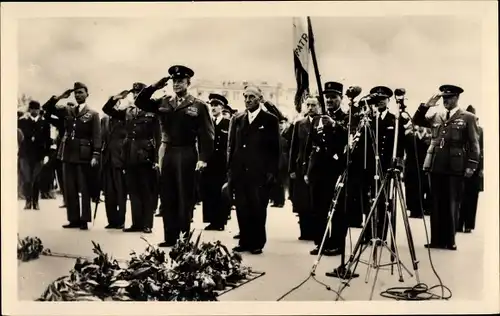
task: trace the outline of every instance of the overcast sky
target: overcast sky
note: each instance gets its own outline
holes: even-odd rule
[[[189,19],[126,18],[106,19],[47,18],[27,20],[19,24],[19,90],[43,102],[51,95],[60,93],[77,81],[86,82],[90,91],[89,106],[99,110],[108,96],[129,87],[135,81],[151,83],[165,75],[171,64],[185,64],[194,69],[197,78],[213,80],[259,80],[282,83],[294,88],[292,26],[292,18],[217,18]],[[472,103],[481,113],[481,25],[479,21],[455,17],[407,16],[402,18],[386,17],[351,17],[312,18],[316,41],[317,56],[323,82],[344,80],[344,86],[360,85],[366,93],[373,85],[386,85],[392,88],[406,87],[410,107],[414,109],[436,91],[438,86],[445,83],[457,84],[463,87],[462,108]]]

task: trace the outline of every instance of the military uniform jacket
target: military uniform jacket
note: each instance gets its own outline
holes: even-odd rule
[[[217,125],[214,121],[215,132],[214,147],[214,151],[212,155],[207,162],[207,171],[222,172],[223,176],[225,176],[226,169],[227,163],[227,149],[229,129],[230,120],[223,117]]]
[[[44,159],[44,157],[49,155],[50,146],[52,141],[50,137],[50,126],[46,120],[41,116],[35,122],[29,115],[25,115],[18,120],[18,127],[21,131],[24,137],[22,142],[20,143],[19,154],[19,158],[30,159],[33,161],[40,161]]]
[[[124,168],[123,144],[127,134],[127,131],[125,127],[125,122],[116,118],[112,118],[106,114],[101,120],[102,143],[101,164],[103,166],[110,166],[116,168]]]
[[[424,170],[433,173],[452,175],[463,176],[466,168],[477,169],[480,157],[478,128],[475,116],[468,112],[458,109],[447,121],[444,113],[437,113],[430,118],[426,118],[426,114],[429,108],[424,106],[420,106],[414,116],[413,120],[414,124],[431,128],[431,142],[427,152],[423,167]]]
[[[43,106],[44,111],[49,115],[53,114],[61,120],[64,120],[64,134],[61,143],[61,147],[58,153],[59,158],[64,162],[75,163],[89,163],[92,158],[99,159],[101,151],[101,142],[100,121],[99,114],[86,106],[77,114],[75,108],[71,108],[66,106],[62,108],[56,108],[57,98],[52,96]]]
[[[125,137],[123,141],[122,152],[122,156],[124,160],[125,166],[131,166],[149,163],[150,164],[158,163],[158,152],[161,141],[160,128],[158,119],[156,114],[144,111],[134,106],[128,107],[124,109],[115,109],[116,101],[110,98],[103,108],[103,112],[111,117],[125,122]]]
[[[321,176],[331,172],[338,173],[345,164],[344,157],[344,151],[347,140],[346,135],[343,131],[343,127],[335,122],[329,115],[321,115],[313,118],[309,128],[304,156],[302,159],[306,165],[306,175],[313,181]]]
[[[291,143],[290,147],[289,162],[289,173],[297,173],[299,177],[305,175],[305,169],[304,169],[306,162],[305,160],[306,156],[305,150],[311,124],[311,120],[308,116],[299,120],[294,124]]]
[[[158,114],[162,129],[162,138],[165,140],[167,151],[169,147],[195,147],[198,142],[199,160],[206,162],[212,154],[214,149],[214,125],[210,117],[207,104],[201,100],[189,94],[180,102],[177,98],[167,97],[155,100],[150,98],[156,90],[151,86],[143,89],[136,99],[135,104],[139,109],[149,112]]]
[[[269,180],[268,176],[273,176],[276,180],[278,173],[280,155],[280,140],[279,123],[277,117],[265,111],[261,110],[250,125],[247,111],[239,113],[232,117],[230,124],[227,154],[228,172],[230,180],[237,181],[243,177],[259,185],[264,184]]]

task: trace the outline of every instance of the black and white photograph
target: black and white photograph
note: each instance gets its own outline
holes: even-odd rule
[[[45,315],[243,314],[432,313],[499,313],[498,94],[498,4],[493,1],[388,1],[220,2],[206,3],[2,3],[2,168],[2,314]]]

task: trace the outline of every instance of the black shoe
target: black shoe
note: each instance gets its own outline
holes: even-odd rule
[[[444,248],[443,246],[431,243],[429,244],[425,244],[424,246],[425,248],[436,249],[440,249]]]
[[[80,223],[78,222],[71,223],[70,221],[70,223],[62,226],[64,228],[78,228],[80,227]]]
[[[240,239],[240,234],[236,234],[238,235],[233,236],[233,239]]]
[[[244,247],[240,246],[237,246],[232,249],[232,250],[236,252],[244,252],[249,250]]]
[[[66,208],[66,205],[64,204],[60,206],[58,207],[60,208]]]
[[[143,229],[139,228],[131,226],[132,227],[126,228],[125,229],[124,227],[123,232],[141,232],[142,230]]]
[[[158,247],[164,248],[169,247],[173,247],[175,244],[175,242],[162,242],[158,244]]]
[[[301,236],[297,238],[299,239],[297,240],[306,241],[314,241],[314,238],[309,236]]]
[[[311,251],[310,252],[311,255],[318,255],[319,253],[319,248],[318,247],[316,248]]]
[[[32,203],[27,201],[25,205],[24,210],[28,210],[32,209]]]
[[[105,226],[105,229],[115,229],[116,227],[116,225],[108,224],[109,225]]]
[[[33,201],[32,209],[35,210],[40,210],[39,206],[38,201],[34,202]]]
[[[123,230],[124,228],[124,224],[119,224],[121,225],[118,225],[112,228],[116,229],[119,229]]]
[[[88,230],[88,225],[85,221],[85,223],[81,223],[80,226],[80,230]]]
[[[457,246],[455,244],[453,245],[448,245],[444,247],[443,248],[443,249],[455,251],[457,250]]]
[[[262,254],[263,252],[263,250],[261,249],[254,249],[249,251],[250,253],[255,255]]]
[[[412,214],[408,217],[411,218],[417,218],[421,219],[423,216],[422,215]]]
[[[340,249],[336,248],[338,249],[327,249],[323,250],[322,255],[327,256],[336,256],[341,255],[341,253]]]
[[[143,233],[150,234],[152,233],[152,229],[150,228],[144,228],[143,231]]]
[[[471,233],[472,231],[472,229],[468,228],[466,230],[465,228],[465,233]]]

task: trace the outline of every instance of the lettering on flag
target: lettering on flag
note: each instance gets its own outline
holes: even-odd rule
[[[309,78],[308,71],[309,67],[310,41],[306,18],[294,17],[293,20],[293,43],[294,63],[294,67],[297,89],[295,96],[295,108],[300,114],[301,110],[301,106],[304,100],[309,95]]]

